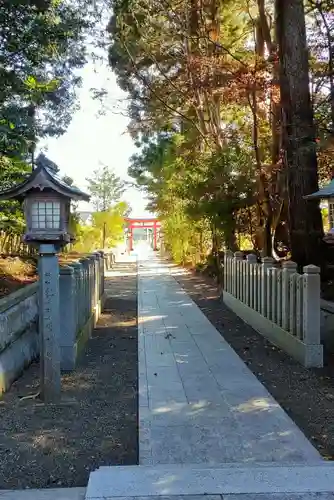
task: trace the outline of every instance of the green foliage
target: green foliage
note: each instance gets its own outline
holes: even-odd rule
[[[104,212],[97,212],[93,213],[93,226],[99,230],[101,237],[101,241],[100,246],[102,246],[102,236],[105,231],[105,239],[106,247],[112,247],[118,242],[122,240],[123,235],[124,223],[124,219],[129,213],[129,205],[125,202],[119,202]]]
[[[136,139],[140,151],[131,160],[129,173],[146,192],[150,200],[149,208],[158,213],[164,223],[164,241],[176,260],[197,262],[203,260],[213,247],[216,254],[223,242],[226,247],[235,247],[235,213],[244,207],[254,203],[257,189],[253,153],[250,138],[251,127],[250,122],[251,115],[245,90],[247,83],[247,66],[253,53],[249,47],[251,22],[254,6],[250,5],[248,14],[244,1],[210,2],[200,5],[189,0],[161,3],[134,0],[126,2],[114,0],[109,30],[112,37],[108,60],[118,77],[119,84],[129,95],[130,131]],[[238,75],[233,82],[232,74]]]
[[[88,182],[88,189],[91,195],[91,200],[96,211],[106,211],[110,209],[114,203],[119,202],[120,199],[125,189],[125,184],[114,172],[110,167],[104,166],[93,172],[93,177],[86,179]]]
[[[204,219],[194,225],[193,220],[182,211],[175,210],[168,215],[163,219],[164,237],[166,248],[170,253],[176,263],[185,264],[196,264],[202,262],[210,251],[211,245],[210,226]]]
[[[164,220],[164,229],[165,241],[176,261],[186,261],[189,255],[196,262],[206,255],[212,242],[208,236],[213,229],[216,235],[221,234],[226,245],[231,246],[230,236],[233,232],[237,211],[253,203],[255,189],[254,180],[252,176],[253,166],[250,152],[242,148],[236,143],[230,142],[229,147],[223,148],[216,154],[205,152],[201,153],[189,147],[187,136],[179,134],[163,134],[150,141],[145,142],[140,152],[132,157],[129,172],[147,192],[151,200],[151,208],[158,212]]]
[[[0,230],[10,234],[20,234],[24,231],[25,223],[23,213],[21,208],[18,202],[8,201],[2,201],[0,204]],[[8,189],[14,185],[23,181],[25,175],[29,173],[30,169],[24,162],[15,158],[1,157],[0,155],[0,184],[1,190]]]
[[[119,202],[104,212],[97,212],[93,213],[93,221],[91,226],[85,226],[78,224],[74,225],[72,230],[76,240],[72,249],[80,253],[88,253],[98,248],[102,248],[103,242],[103,236],[105,233],[106,241],[106,247],[110,248],[114,246],[123,239],[124,219],[129,212],[129,205],[125,202]]]
[[[87,44],[89,36],[93,34],[99,17],[100,1],[93,3],[88,0],[34,0],[30,1],[12,0],[2,0],[0,4],[0,184],[0,190],[4,190],[21,181],[30,172],[35,161],[35,150],[39,139],[49,136],[59,136],[65,132],[77,107],[76,92],[81,83],[77,71],[88,61]],[[1,214],[0,227],[8,233],[22,233],[24,226],[22,212],[17,203],[5,202],[0,205]]]
[[[24,2],[17,0],[3,0],[0,6],[0,38],[1,42],[0,63],[0,152],[5,155],[24,157],[33,153],[38,138],[50,135],[59,135],[65,132],[75,108],[76,89],[80,81],[74,70],[83,66],[86,61],[85,36],[93,26],[92,11],[83,0],[67,1],[69,0],[34,2]]]
[[[329,225],[329,220],[328,218],[329,216],[328,212],[328,208],[323,208],[321,211],[322,218],[323,222],[324,229],[326,233],[330,228]]]
[[[189,0],[169,0],[162,2],[147,0],[112,0],[113,13],[108,28],[110,38],[109,61],[118,78],[118,83],[128,94],[129,131],[136,140],[140,152],[132,158],[129,173],[150,197],[149,208],[157,212],[164,222],[165,241],[177,261],[186,261],[190,255],[204,254],[199,250],[205,240],[216,259],[220,248],[253,247],[273,256],[286,256],[292,229],[287,207],[305,205],[302,190],[297,186],[286,188],[286,177],[292,168],[287,160],[287,151],[294,147],[293,159],[302,158],[303,140],[297,136],[311,114],[308,98],[303,101],[304,111],[300,112],[295,126],[282,119],[279,99],[285,84],[279,81],[281,56],[289,43],[278,45],[278,24],[288,2],[273,2],[269,0],[211,0],[204,2]],[[323,182],[333,168],[334,116],[333,1],[306,1],[306,18],[314,108],[317,127],[319,174]],[[303,189],[314,188],[314,176],[301,161],[298,166]],[[304,23],[301,0],[299,0],[299,16],[294,16],[281,26],[284,31],[294,20],[300,35]],[[300,230],[304,223],[318,227],[317,213],[305,206],[305,220],[300,221]],[[294,79],[291,88],[297,87],[300,62],[296,55]],[[309,234],[304,230],[302,248],[312,247]],[[301,53],[305,53],[302,37],[298,41]],[[293,117],[293,106],[290,102],[291,109],[283,115]],[[303,75],[307,75],[307,61],[304,60]],[[290,138],[292,128],[296,137]],[[197,240],[197,232],[203,236]]]
[[[89,253],[95,250],[100,247],[101,241],[101,234],[99,229],[95,227],[91,226],[78,225],[76,228],[76,235],[75,233],[76,240],[71,249],[75,252],[82,253]]]

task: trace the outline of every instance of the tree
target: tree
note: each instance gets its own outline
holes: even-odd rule
[[[236,249],[240,241],[251,240],[257,250],[280,259],[292,256],[301,265],[314,261],[321,255],[322,226],[318,208],[302,198],[317,187],[317,167],[312,105],[316,108],[317,130],[322,130],[322,142],[329,141],[332,106],[332,45],[331,28],[333,24],[332,0],[307,0],[308,12],[306,33],[303,1],[241,0],[233,1],[162,0],[158,2],[143,0],[113,0],[113,14],[108,27],[111,38],[109,61],[117,75],[120,86],[128,93],[130,125],[129,129],[139,148],[139,153],[132,159],[129,172],[149,194],[151,207],[155,209],[168,227],[168,234],[173,240],[182,226],[185,239],[181,246],[185,255],[193,252],[191,242],[201,245],[195,234],[197,230],[210,228],[212,253],[218,255],[220,248]],[[331,150],[327,147],[327,154],[320,155],[322,180],[328,175]],[[310,71],[312,76],[313,101],[310,96],[308,75]],[[323,62],[326,51],[329,55],[329,63]],[[308,48],[312,57],[309,67]]]
[[[88,183],[88,189],[91,195],[94,208],[96,212],[105,211],[109,210],[113,204],[118,203],[125,190],[125,184],[114,172],[110,167],[105,165],[94,171],[92,177],[86,179]]]
[[[126,202],[120,202],[103,212],[97,212],[93,213],[93,221],[91,226],[82,226],[77,223],[75,228],[76,240],[72,250],[85,253],[93,251],[102,246],[103,248],[106,246],[110,248],[123,239],[125,218],[129,214],[130,208]]]
[[[0,150],[4,155],[15,156],[32,157],[39,138],[48,135],[60,135],[66,130],[75,106],[76,89],[80,81],[75,73],[76,69],[82,67],[86,61],[85,37],[94,24],[92,12],[84,0],[54,2],[48,1],[23,2],[18,0],[4,0],[0,6],[0,39],[1,43],[0,98],[0,123],[1,127]]]
[[[28,175],[31,169],[28,165],[21,160],[17,159],[0,156],[0,184],[1,190],[9,189],[10,187],[23,181],[26,175]],[[0,203],[1,220],[0,227],[0,231],[5,232],[7,235],[11,234],[19,235],[23,232],[25,225],[25,221],[22,209],[19,203],[15,201],[4,201]]]
[[[123,238],[123,234],[124,222],[125,222],[124,218],[129,215],[131,210],[129,206],[126,202],[118,202],[114,206],[103,212],[97,212],[93,213],[93,226],[99,230],[101,237],[100,244],[103,248],[108,247],[112,247]]]
[[[36,163],[35,152],[37,143],[41,138],[49,136],[58,136],[64,133],[77,106],[76,94],[81,81],[76,72],[88,61],[87,38],[94,32],[98,17],[98,9],[88,0],[62,0],[58,1],[44,0],[23,1],[19,0],[3,0],[0,5],[0,189],[4,189],[23,180]],[[23,231],[22,212],[16,203],[1,203],[2,227],[6,232]],[[100,4],[99,0],[95,4]]]
[[[186,0],[175,2],[171,0],[158,3],[133,1],[126,3],[115,0],[114,5],[114,15],[108,28],[112,36],[112,44],[109,54],[110,62],[119,77],[119,85],[130,94],[129,114],[132,119],[130,129],[134,136],[144,143],[156,135],[183,135],[182,151],[187,149],[200,159],[198,165],[211,163],[216,165],[214,158],[218,158],[235,132],[226,120],[222,120],[222,104],[236,99],[235,92],[239,97],[238,83],[243,90],[245,84],[241,80],[245,72],[237,78],[241,66],[240,58],[250,52],[245,43],[247,39],[247,16],[240,14],[241,1],[220,3],[215,1],[204,3]],[[220,30],[220,19],[224,19],[224,30]],[[247,101],[244,94],[240,101],[245,105]],[[226,166],[222,161],[221,170]],[[237,77],[234,83],[232,74]],[[194,165],[194,157],[190,163]]]
[[[303,0],[276,0],[276,14],[277,36],[279,46],[281,103],[283,115],[283,142],[285,153],[285,165],[287,176],[287,185],[289,209],[289,225],[290,243],[292,258],[301,265],[320,262],[323,233],[321,213],[317,203],[304,200],[304,196],[318,190],[318,181],[315,131],[309,86],[309,68]]]

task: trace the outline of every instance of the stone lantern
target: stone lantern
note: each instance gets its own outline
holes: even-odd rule
[[[26,232],[23,239],[38,248],[39,256],[38,266],[39,282],[39,319],[41,371],[41,395],[44,401],[56,401],[60,396],[60,371],[59,338],[60,313],[59,308],[59,267],[57,251],[71,241],[72,237],[69,232],[70,206],[72,200],[80,200],[89,201],[89,196],[74,186],[70,186],[58,177],[52,163],[44,155],[40,155],[37,166],[26,180],[20,184],[0,193],[0,201],[13,199],[17,200],[23,204],[26,222]]]
[[[331,244],[334,244],[334,177],[329,184],[322,188],[318,191],[309,195],[305,196],[305,199],[310,200],[327,200],[328,206],[328,217],[329,229],[328,233],[324,236],[324,241]]]
[[[72,238],[69,232],[70,204],[72,200],[80,200],[89,201],[89,196],[74,186],[67,185],[63,180],[58,177],[56,173],[41,161],[38,166],[24,182],[12,188],[0,193],[0,200],[4,200],[15,199],[23,203],[27,229],[24,238],[27,243],[35,243],[38,245],[44,243],[54,244],[58,249],[70,242]]]

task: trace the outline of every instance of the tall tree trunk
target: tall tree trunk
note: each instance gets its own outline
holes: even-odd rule
[[[302,266],[307,264],[320,262],[322,245],[323,232],[321,214],[317,203],[304,200],[304,196],[318,190],[317,161],[315,143],[315,132],[309,86],[309,69],[303,0],[276,0],[276,16],[277,38],[279,46],[281,100],[283,116],[283,147],[285,151],[285,157],[287,177],[289,230],[292,259]]]
[[[235,215],[232,211],[228,213],[230,214],[226,214],[224,222],[222,229],[224,244],[226,249],[235,252],[239,250],[236,233],[237,228],[236,225],[236,219]]]
[[[262,229],[263,233],[261,238],[262,244],[262,256],[271,256],[272,250],[272,240],[271,236],[272,220],[273,215],[267,176],[264,171],[264,150],[259,137],[260,122],[260,118],[266,119],[265,90],[259,91],[255,82],[249,94],[248,98],[253,117],[253,146],[257,171],[259,196],[261,211]],[[258,3],[260,17],[254,23],[255,53],[260,60],[264,60],[265,50],[265,42],[267,43],[264,22],[266,22],[264,10],[264,0],[259,0]],[[261,11],[264,18],[264,21],[261,17]],[[256,70],[254,75],[256,78]]]
[[[272,82],[270,94],[270,116],[269,120],[271,128],[272,134],[271,155],[272,171],[270,182],[270,197],[272,216],[270,231],[271,242],[271,251],[272,255],[275,259],[279,258],[277,251],[277,232],[278,228],[282,229],[287,218],[286,213],[286,192],[284,178],[284,166],[281,161],[282,135],[281,104],[279,86],[279,62],[277,56],[277,41],[275,33],[272,35],[268,16],[266,10],[266,4],[265,0],[257,0],[259,15],[259,23],[262,37],[265,42],[268,54],[268,61],[270,60],[272,64]]]
[[[334,134],[334,41],[331,27],[329,24],[329,20],[322,8],[321,3],[317,7],[319,11],[325,28],[325,32],[327,40],[328,46],[328,71],[329,75],[330,95],[331,122],[331,126],[330,129],[332,134]]]
[[[222,283],[221,282],[222,275],[221,270],[220,258],[220,254],[221,244],[218,230],[214,223],[212,223],[212,255],[214,262],[215,273],[216,273],[218,284]]]

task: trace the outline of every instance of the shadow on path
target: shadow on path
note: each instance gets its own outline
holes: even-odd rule
[[[224,305],[220,292],[212,279],[204,276],[186,272],[176,267],[176,273],[172,273],[178,282],[195,302],[210,321],[224,337],[250,369],[296,423],[325,459],[334,460],[334,362],[322,369],[306,369],[291,357],[275,346],[246,324]]]

